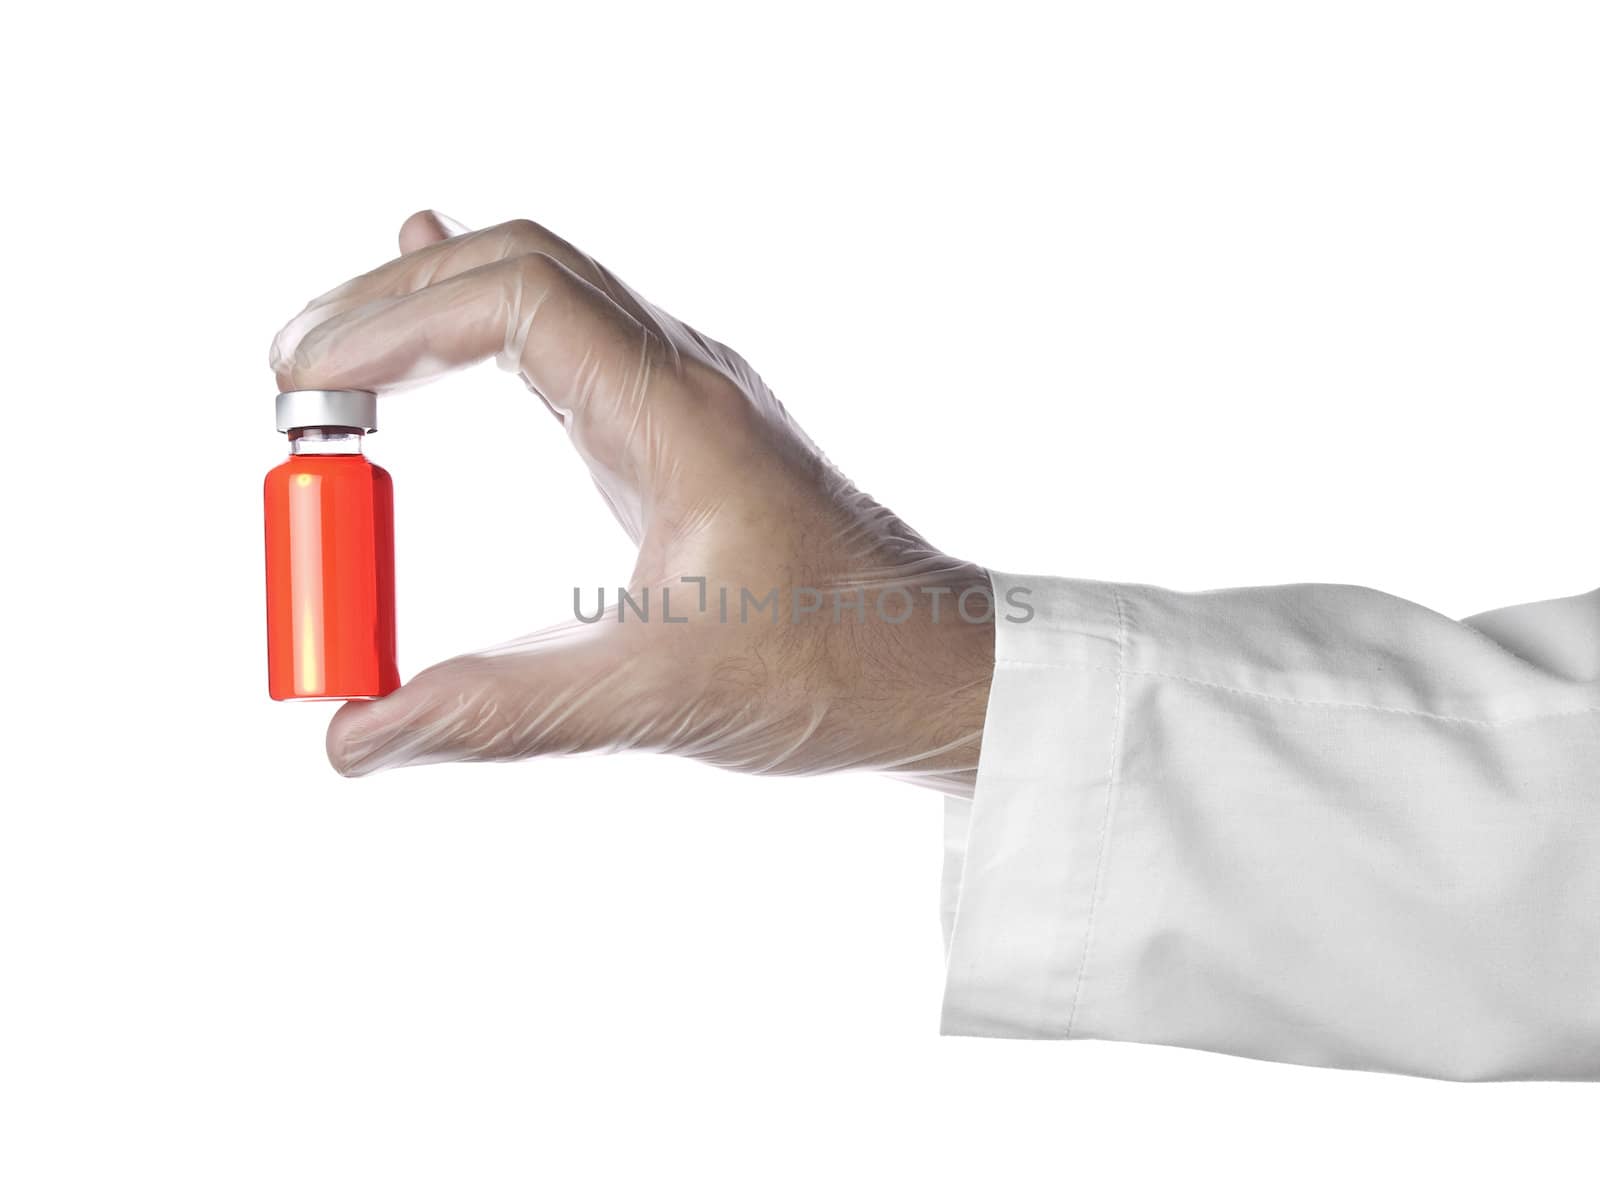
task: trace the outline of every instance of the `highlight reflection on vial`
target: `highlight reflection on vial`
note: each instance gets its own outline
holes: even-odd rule
[[[390,474],[364,457],[362,435],[375,431],[376,398],[370,391],[291,391],[277,396],[278,429],[290,437],[290,456],[267,474],[264,485],[269,693],[274,700],[377,698],[399,688],[395,623],[392,483]]]

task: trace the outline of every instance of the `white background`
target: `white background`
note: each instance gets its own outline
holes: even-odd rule
[[[568,236],[663,305],[744,352],[836,462],[945,549],[1003,569],[1202,587],[1301,580],[1364,582],[1455,615],[1594,587],[1596,333],[1600,328],[1600,27],[1585,5],[1342,4],[865,5],[33,6],[7,17],[5,247],[5,779],[0,821],[0,1192],[8,1197],[1009,1196],[1064,1194],[1559,1194],[1591,1189],[1600,1089],[1579,1085],[1468,1086],[1276,1066],[1153,1047],[939,1040],[938,797],[868,777],[756,782],[677,762],[633,759],[426,768],[346,782],[321,757],[327,708],[265,699],[259,482],[285,449],[272,424],[268,339],[307,297],[391,256],[400,220],[427,205],[477,225],[527,215]],[[563,618],[573,585],[625,582],[630,549],[541,405],[489,367],[386,403],[370,452],[397,480],[402,672]]]

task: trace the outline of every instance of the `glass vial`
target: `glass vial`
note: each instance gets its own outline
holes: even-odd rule
[[[331,700],[374,699],[399,688],[396,652],[392,482],[389,474],[363,456],[362,435],[375,431],[376,397],[371,391],[289,391],[276,396],[277,428],[290,438],[290,456],[267,474],[264,486],[269,693],[274,700]]]

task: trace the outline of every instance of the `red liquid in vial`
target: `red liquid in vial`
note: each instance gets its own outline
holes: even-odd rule
[[[269,689],[272,699],[372,699],[397,690],[392,481],[389,474],[359,453],[345,454],[294,454],[267,474],[264,485]]]

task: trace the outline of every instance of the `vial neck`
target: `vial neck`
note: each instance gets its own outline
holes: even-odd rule
[[[362,442],[362,433],[359,429],[342,427],[309,427],[293,429],[290,433],[290,447],[292,455],[361,455],[363,451]]]

